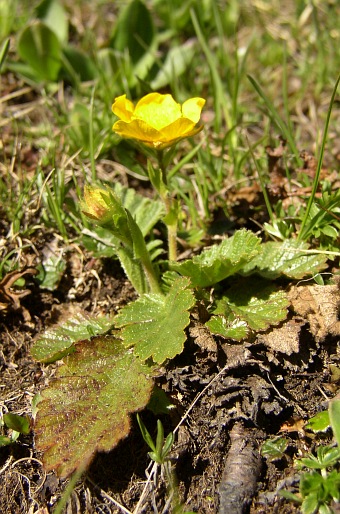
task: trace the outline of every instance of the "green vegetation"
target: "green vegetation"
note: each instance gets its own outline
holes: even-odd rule
[[[286,289],[302,279],[324,284],[332,283],[339,256],[340,199],[336,140],[340,139],[337,102],[340,62],[337,2],[298,1],[289,3],[200,0],[93,2],[74,3],[51,0],[29,3],[0,0],[3,19],[0,29],[1,128],[0,213],[8,230],[0,237],[0,312],[19,311],[29,274],[41,290],[57,291],[66,269],[64,255],[84,251],[99,259],[117,260],[137,295],[116,313],[78,313],[58,326],[41,334],[30,350],[34,359],[47,364],[62,360],[53,380],[40,394],[34,426],[37,450],[42,451],[44,466],[65,478],[87,468],[97,451],[112,449],[130,432],[131,415],[147,407],[155,386],[154,377],[185,349],[190,321],[198,306],[205,311],[202,326],[213,336],[233,344],[254,339],[256,335],[286,321],[290,304]],[[287,493],[286,497],[302,503],[303,513],[328,513],[330,500],[340,501],[339,447],[320,446],[314,455],[299,459],[300,466],[314,471],[301,475],[299,496]],[[184,107],[176,131],[157,141],[157,127],[144,139],[111,127],[118,120],[111,110],[112,103],[124,97],[125,106],[113,111],[126,123],[132,103],[162,91]],[[150,458],[165,468],[172,496],[177,494],[168,455],[173,442],[171,432],[167,438],[159,421],[156,444],[139,419],[143,437],[151,449]],[[263,455],[280,458],[287,448],[282,437],[264,447]],[[3,427],[14,432],[1,438],[8,445],[29,429],[11,426],[8,414]],[[53,251],[44,254],[37,245],[41,232],[53,241]],[[339,446],[338,412],[330,414],[332,428]],[[174,512],[185,512],[178,497]],[[187,100],[196,99],[184,115]],[[31,255],[40,256],[33,266]]]
[[[331,506],[332,501],[338,504],[340,497],[340,475],[339,471],[340,457],[339,439],[340,429],[340,404],[339,400],[334,400],[330,402],[328,410],[320,412],[315,416],[305,425],[305,429],[314,432],[315,434],[326,431],[327,429],[332,428],[335,439],[335,443],[331,445],[324,445],[320,444],[317,448],[316,455],[311,454],[295,459],[294,464],[297,470],[302,471],[299,475],[299,492],[295,494],[288,490],[280,489],[280,495],[301,505],[301,510],[303,514],[311,514],[315,513],[324,514],[332,514],[334,511]],[[281,436],[274,439],[266,441],[262,447],[262,453],[267,459],[274,460],[283,458],[288,445],[287,440]]]

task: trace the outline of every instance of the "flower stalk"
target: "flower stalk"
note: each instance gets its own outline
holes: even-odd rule
[[[177,103],[170,94],[150,93],[139,100],[135,106],[124,94],[116,98],[112,106],[112,111],[119,118],[111,129],[122,137],[132,139],[155,151],[159,169],[154,169],[148,160],[149,179],[164,203],[166,215],[163,220],[167,228],[168,236],[168,255],[169,261],[177,261],[177,233],[179,206],[177,199],[173,197],[168,183],[167,170],[169,162],[173,154],[171,149],[182,139],[195,135],[202,130],[203,126],[199,124],[202,109],[205,103],[204,99],[198,97],[189,99],[182,104]]]
[[[162,175],[162,180],[166,191],[160,195],[165,207],[166,215],[164,222],[166,224],[168,235],[168,253],[169,261],[177,261],[177,225],[178,221],[177,210],[178,212],[177,204],[174,200],[168,187],[167,175],[166,173],[167,169],[164,158],[164,150],[158,150],[157,153],[158,164]]]

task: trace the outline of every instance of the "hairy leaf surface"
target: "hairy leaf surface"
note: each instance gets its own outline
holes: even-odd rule
[[[189,311],[196,302],[192,291],[188,289],[190,282],[187,278],[179,278],[172,285],[167,295],[155,294],[146,294],[122,309],[115,319],[115,325],[122,330],[120,334],[127,346],[135,345],[135,352],[140,358],[145,359],[151,357],[158,363],[163,363],[167,358],[172,358],[183,350],[184,343],[186,338],[184,330],[189,323]]]
[[[195,256],[191,259],[178,263],[171,263],[171,270],[176,271],[182,275],[190,277],[193,287],[207,287],[213,285],[238,272],[253,258],[259,253],[260,239],[251,232],[243,229],[238,231],[231,237],[223,241],[220,245],[216,245],[204,251],[199,255]]]
[[[120,440],[128,435],[130,427],[130,413],[142,409],[149,401],[153,384],[149,376],[153,370],[144,364],[118,340],[111,336],[101,336],[88,340],[82,341],[76,344],[76,352],[67,357],[64,364],[58,369],[55,380],[42,393],[42,399],[38,406],[35,429],[37,450],[44,452],[43,461],[47,470],[56,470],[60,477],[66,477],[79,467],[86,467],[92,459],[96,451],[108,451],[116,446]]]
[[[69,319],[61,325],[59,325],[45,332],[34,344],[31,350],[31,353],[34,359],[46,363],[54,362],[75,351],[74,343],[81,340],[97,335],[103,334],[109,331],[113,326],[113,318],[106,316],[97,317],[84,312],[82,312]]]
[[[210,320],[207,322],[205,324],[213,334],[219,335],[227,339],[231,339],[233,340],[240,341],[248,336],[249,330],[247,323],[243,320],[236,319],[230,320],[223,316],[212,316]]]
[[[277,290],[275,285],[254,278],[251,282],[241,281],[232,286],[223,297],[222,299],[217,302],[217,308],[214,314],[222,314],[222,316],[230,317],[230,311],[237,318],[246,322],[249,328],[256,331],[266,329],[272,325],[275,325],[286,318],[289,301],[283,290]]]
[[[304,242],[300,242],[292,240],[281,242],[268,242],[261,245],[261,251],[243,268],[242,272],[247,275],[256,273],[268,279],[275,279],[281,276],[285,276],[294,279],[300,279],[306,276],[314,275],[326,267],[327,255],[314,253],[308,253],[309,245]]]

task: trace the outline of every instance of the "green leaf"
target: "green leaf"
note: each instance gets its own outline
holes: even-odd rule
[[[61,59],[62,55],[61,48],[61,44],[57,36],[48,26],[41,22],[37,22],[25,28],[21,34],[18,41],[18,53],[21,59],[27,63],[34,72],[39,80],[53,81],[57,80],[61,65]]]
[[[261,245],[261,251],[247,264],[241,272],[246,275],[257,273],[263,277],[272,280],[284,276],[294,279],[300,279],[306,276],[313,275],[326,268],[327,255],[308,253],[309,245],[306,243],[293,240],[287,240],[283,242],[268,242]]]
[[[223,241],[220,245],[216,245],[204,251],[199,255],[195,256],[191,259],[178,263],[171,263],[171,269],[191,278],[191,282],[194,287],[207,287],[215,284],[234,274],[238,273],[245,265],[259,253],[260,239],[251,232],[243,229],[238,231],[231,237]]]
[[[315,490],[306,495],[301,505],[301,510],[303,514],[314,514],[319,511],[318,510],[319,504],[318,494]]]
[[[29,434],[30,430],[30,425],[29,421],[27,417],[11,413],[6,413],[8,414],[4,414],[3,419],[7,427],[19,433],[21,433],[25,435]]]
[[[36,8],[36,13],[37,17],[49,27],[57,36],[61,43],[66,43],[68,39],[68,18],[65,10],[63,6],[59,0],[42,0]]]
[[[276,286],[265,281],[257,280],[255,278],[251,281],[239,281],[233,285],[221,299],[217,303],[217,308],[215,312],[221,314],[224,309],[228,317],[230,309],[235,317],[245,321],[250,328],[255,331],[264,330],[278,323],[286,318],[289,304],[286,294],[283,290],[277,290]]]
[[[35,279],[39,282],[40,287],[47,290],[52,291],[56,290],[64,273],[66,269],[66,260],[62,258],[54,253],[51,253],[42,263],[37,266],[39,272]]]
[[[127,351],[120,341],[111,336],[101,336],[93,339],[79,342],[76,346],[76,352],[65,359],[65,363],[58,369],[55,380],[43,392],[36,419],[35,434],[37,450],[44,452],[43,461],[47,470],[55,469],[60,477],[68,477],[76,468],[88,466],[96,451],[108,451],[115,447],[121,439],[128,435],[130,428],[130,413],[140,410],[148,403],[154,382],[147,376],[152,373],[152,369],[144,364],[131,352]]]
[[[336,471],[338,470],[333,469],[328,475],[326,480],[325,487],[326,490],[329,495],[338,503],[340,499],[340,473]]]
[[[8,37],[2,44],[0,50],[0,72],[5,61],[9,50],[10,44],[10,40]]]
[[[247,323],[243,320],[233,318],[232,320],[228,319],[224,316],[212,316],[209,321],[205,323],[205,324],[213,334],[219,335],[227,339],[232,339],[236,341],[240,341],[246,338],[249,334],[249,329]]]
[[[126,346],[135,345],[135,353],[142,359],[153,358],[155,362],[160,363],[172,358],[182,351],[186,337],[184,330],[189,325],[189,311],[196,302],[192,291],[188,289],[190,283],[188,279],[178,278],[172,285],[167,295],[155,294],[146,294],[134,302],[123,308],[115,318],[115,325],[122,329],[120,334]]]
[[[113,326],[113,318],[106,316],[95,316],[85,312],[77,314],[62,324],[46,331],[33,345],[31,352],[34,359],[46,363],[50,363],[62,358],[66,355],[75,351],[74,343],[83,339],[87,339],[90,337],[103,334],[109,331]]]
[[[323,504],[319,506],[319,509],[318,514],[334,514],[334,510],[330,506],[326,504]]]
[[[168,455],[172,448],[174,441],[174,436],[173,432],[170,432],[167,436],[164,442],[164,444],[162,448],[162,454],[163,462]]]
[[[300,497],[293,493],[289,491],[283,489],[278,491],[278,495],[286,499],[300,503],[302,502],[302,499]]]
[[[330,401],[329,406],[328,413],[329,411],[329,418],[335,438],[337,442],[338,447],[340,448],[340,400],[335,400],[335,399]]]
[[[288,442],[286,438],[281,437],[277,437],[272,439],[266,440],[261,449],[261,455],[272,461],[280,459],[284,456],[284,453],[288,446]]]
[[[118,257],[121,265],[126,275],[133,286],[138,293],[142,294],[149,290],[148,289],[147,281],[139,260],[136,259],[131,249],[126,247],[121,246],[116,248],[116,254]]]
[[[172,81],[174,76],[178,77],[185,72],[188,68],[196,51],[196,47],[192,40],[180,46],[171,47],[167,55],[164,64],[150,85],[152,90],[156,91],[168,85]]]
[[[6,436],[0,436],[0,447],[5,446],[7,446],[13,443],[13,441],[10,437]]]
[[[317,449],[317,456],[311,455],[307,457],[301,458],[296,461],[296,464],[300,469],[304,466],[311,469],[324,469],[330,466],[334,465],[339,461],[340,457],[340,450],[338,447],[324,446],[319,446]]]
[[[138,413],[137,414],[137,420],[142,436],[144,440],[152,451],[156,452],[156,447],[152,438],[149,432],[143,422]]]
[[[97,71],[95,66],[93,62],[90,57],[80,50],[68,45],[63,48],[63,54],[72,70],[72,75],[69,77],[71,81],[73,73],[77,75],[81,81],[89,81],[94,80],[97,76]],[[68,75],[66,66],[64,72]]]
[[[147,407],[155,416],[162,414],[169,414],[170,410],[175,408],[175,406],[170,400],[164,390],[159,387],[155,386],[152,393],[150,400]]]
[[[120,199],[124,208],[128,210],[138,225],[143,235],[146,236],[151,231],[154,226],[164,215],[164,208],[163,204],[160,200],[147,198],[139,194],[133,189],[124,187],[119,183],[117,182],[114,187],[114,191]]]
[[[122,52],[128,50],[132,62],[136,64],[146,52],[151,45],[154,37],[154,27],[151,15],[144,3],[140,0],[132,0],[120,13],[116,23],[114,34],[111,41],[113,48]]]
[[[327,410],[320,412],[310,419],[306,425],[305,424],[305,428],[313,431],[314,432],[325,432],[330,426],[330,421],[329,414]]]
[[[296,143],[289,126],[282,119],[274,104],[265,94],[258,82],[251,76],[247,75],[249,80],[257,92],[263,100],[268,110],[269,114],[271,118],[277,126],[284,138],[287,140],[291,150],[294,153],[297,165],[301,165],[301,159],[297,148]]]

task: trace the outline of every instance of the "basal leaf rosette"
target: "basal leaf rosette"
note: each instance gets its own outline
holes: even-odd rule
[[[112,108],[113,113],[117,115],[119,120],[115,122],[112,128],[112,130],[122,137],[134,139],[152,148],[159,150],[172,146],[180,140],[197,134],[204,126],[199,124],[202,109],[205,103],[204,99],[197,97],[189,99],[182,104],[177,103],[170,94],[150,93],[139,100],[135,106],[124,94],[116,98]]]

